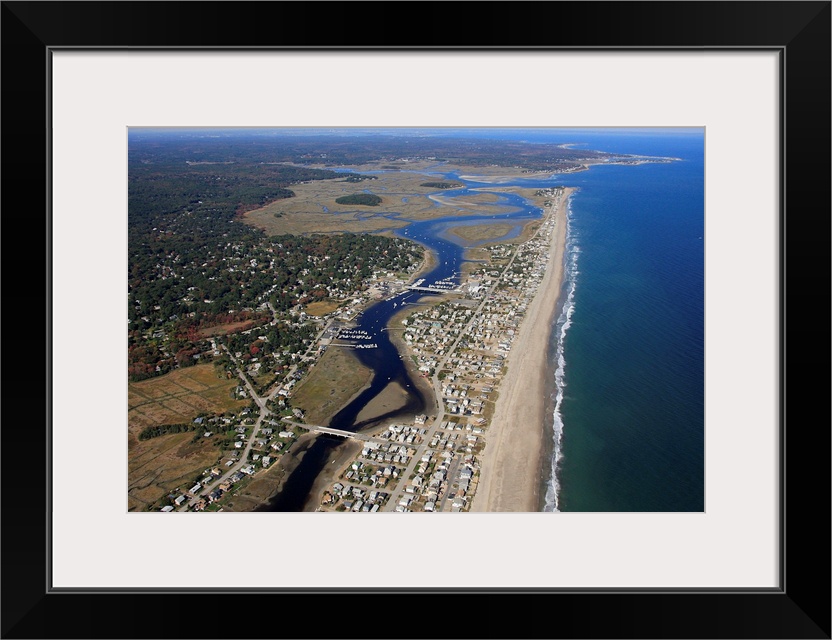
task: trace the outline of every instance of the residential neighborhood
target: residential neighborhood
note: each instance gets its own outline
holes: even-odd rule
[[[477,487],[483,452],[488,443],[489,422],[514,337],[546,270],[554,218],[548,205],[540,226],[532,238],[520,244],[496,244],[485,247],[491,259],[469,273],[457,291],[430,298],[430,304],[417,306],[400,321],[402,356],[411,359],[417,372],[434,388],[438,410],[435,415],[416,415],[410,423],[395,421],[355,435],[363,441],[362,450],[320,497],[319,511],[348,512],[468,512]],[[406,287],[406,282],[386,272],[375,274],[365,291],[355,293],[349,306],[318,320],[316,336],[303,354],[298,354],[284,378],[264,393],[258,393],[251,383],[253,362],[243,366],[237,353],[228,353],[242,384],[237,388],[239,396],[251,399],[252,404],[235,415],[196,418],[205,429],[204,437],[217,437],[214,432],[234,430],[233,444],[219,465],[205,470],[200,481],[168,496],[170,502],[162,511],[222,511],[223,500],[239,491],[245,483],[277,462],[301,433],[318,430],[322,425],[305,424],[303,414],[291,408],[292,390],[302,377],[297,373],[316,360],[337,335],[361,341],[371,339],[349,328],[348,318],[383,296],[395,295]],[[556,200],[560,189],[550,189],[545,194]]]

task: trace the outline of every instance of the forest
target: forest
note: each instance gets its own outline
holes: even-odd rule
[[[294,307],[325,298],[345,296],[379,268],[401,272],[422,259],[422,249],[406,240],[350,234],[336,236],[270,237],[241,221],[241,213],[276,200],[295,196],[290,187],[298,182],[320,179],[344,179],[343,174],[324,170],[246,160],[244,152],[234,151],[229,160],[211,165],[182,159],[190,155],[162,135],[161,139],[131,143],[128,165],[128,379],[138,381],[215,357],[214,344],[226,344],[234,352],[240,352],[244,360],[271,354],[270,367],[279,368],[310,339],[311,329],[291,320],[287,312]],[[250,340],[246,333],[268,325]]]

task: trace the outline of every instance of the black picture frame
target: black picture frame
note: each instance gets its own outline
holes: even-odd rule
[[[437,637],[702,638],[830,638],[830,431],[829,426],[830,212],[830,2],[751,2],[574,2],[396,3],[412,18],[385,29],[373,27],[372,14],[392,15],[393,5],[382,3],[218,2],[2,2],[3,174],[2,294],[5,307],[3,335],[2,526],[2,638],[208,638],[298,636],[288,621],[300,621],[303,637]],[[445,590],[390,592],[302,593],[202,590],[55,593],[49,586],[49,483],[51,479],[49,390],[60,381],[50,379],[49,234],[50,196],[50,52],[62,48],[106,50],[131,48],[241,48],[488,49],[777,50],[781,60],[781,312],[781,524],[780,588],[769,590],[679,590],[469,591]],[[388,606],[408,611],[405,624],[378,613]],[[96,498],[79,488],[79,518]],[[160,547],[160,559],[171,559],[186,547]]]

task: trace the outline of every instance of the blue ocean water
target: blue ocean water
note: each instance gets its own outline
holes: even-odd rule
[[[704,501],[704,133],[656,132],[577,132],[557,137],[563,142],[587,142],[587,147],[606,151],[680,158],[678,162],[632,166],[597,166],[578,174],[563,176],[565,184],[581,189],[572,199],[569,226],[565,304],[553,334],[552,354],[558,360],[555,427],[558,454],[546,499],[546,510],[609,512],[703,511]]]

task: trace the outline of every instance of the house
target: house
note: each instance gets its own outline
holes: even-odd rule
[[[183,494],[183,495],[178,496],[174,501],[174,502],[176,506],[180,506],[187,500],[187,496]]]
[[[197,482],[194,486],[189,489],[188,491],[191,495],[195,495],[202,487],[201,483]]]
[[[170,512],[174,510],[174,507],[170,505],[167,505],[161,509],[161,512]]]

